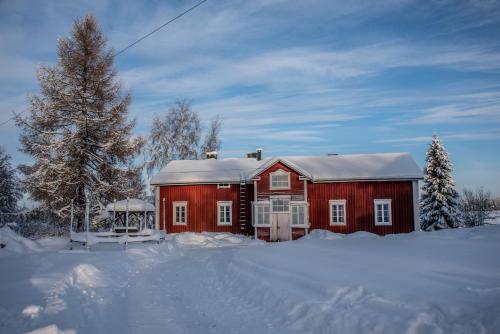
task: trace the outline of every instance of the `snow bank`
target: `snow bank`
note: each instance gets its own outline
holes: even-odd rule
[[[312,231],[307,235],[300,239],[298,240],[334,240],[343,239],[347,236],[345,234],[337,233],[336,233],[326,230],[317,229]]]
[[[189,247],[197,247],[212,248],[225,247],[239,245],[244,245],[255,242],[260,243],[259,241],[255,241],[250,237],[228,233],[222,233],[206,232],[200,233],[187,232],[183,233],[173,234],[167,235],[167,240],[171,240],[176,244],[180,246]]]
[[[76,334],[76,331],[71,329],[69,330],[62,330],[58,328],[59,327],[55,325],[51,325],[49,326],[43,327],[29,332],[25,334]]]
[[[0,254],[11,253],[23,253],[38,252],[42,250],[39,244],[36,242],[18,235],[7,226],[3,226],[5,227],[0,228]]]
[[[346,239],[369,238],[375,238],[379,237],[378,235],[368,232],[363,231],[359,231],[354,233],[348,234],[335,233],[328,230],[317,229],[312,231],[306,236],[298,240],[331,240]]]

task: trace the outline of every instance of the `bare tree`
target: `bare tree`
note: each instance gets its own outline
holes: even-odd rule
[[[152,127],[145,153],[147,171],[150,176],[156,170],[162,167],[170,161],[178,159],[197,159],[201,128],[199,117],[197,113],[191,109],[190,103],[184,99],[180,99],[171,107],[163,118],[159,117],[154,117]]]
[[[206,135],[205,140],[201,148],[200,156],[203,158],[206,158],[206,153],[209,152],[219,151],[221,147],[221,142],[219,138],[219,135],[222,124],[222,119],[218,114],[212,121],[209,129]]]
[[[23,166],[22,171],[26,176],[26,186],[32,198],[43,203],[46,207],[64,217],[69,214],[69,204],[74,200],[76,218],[78,226],[82,226],[87,202],[109,201],[113,199],[134,195],[136,188],[130,188],[128,180],[141,173],[142,167],[132,165],[133,157],[140,152],[143,142],[141,138],[133,137],[131,133],[135,123],[127,120],[130,95],[122,93],[113,65],[114,59],[114,51],[106,47],[106,40],[94,17],[88,14],[83,19],[75,20],[69,37],[60,39],[58,43],[58,62],[53,66],[42,66],[38,73],[38,78],[41,94],[30,98],[31,109],[30,114],[26,119],[18,117],[17,122],[22,129],[21,142],[23,151],[34,158],[34,164],[30,166]]]
[[[481,225],[485,223],[486,219],[488,219],[490,214],[494,209],[494,203],[491,196],[491,193],[487,191],[486,192],[482,186],[474,191],[470,189],[464,188],[462,196],[462,205],[464,213],[464,224],[469,227]]]

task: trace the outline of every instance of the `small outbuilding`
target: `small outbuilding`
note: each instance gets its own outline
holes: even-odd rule
[[[154,219],[155,217],[155,207],[151,204],[143,200],[137,199],[125,199],[127,200],[116,201],[107,205],[106,208],[108,215],[112,222],[112,231],[119,233],[131,233],[138,232],[149,229],[154,229],[155,225]]]

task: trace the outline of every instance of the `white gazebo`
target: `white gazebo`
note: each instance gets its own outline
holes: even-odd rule
[[[155,207],[151,204],[143,200],[137,199],[125,199],[127,200],[115,201],[106,205],[106,210],[108,218],[111,222],[111,227],[109,231],[105,232],[89,232],[89,224],[86,224],[86,231],[78,233],[73,231],[73,213],[71,219],[70,235],[71,241],[82,242],[88,246],[92,244],[116,242],[121,243],[149,241],[159,241],[165,238],[165,231],[160,231],[155,229]]]
[[[112,222],[111,231],[118,233],[138,233],[142,231],[152,230],[154,229],[155,207],[151,204],[145,201],[138,199],[126,199],[128,200],[116,201],[107,205],[106,208],[108,215]]]

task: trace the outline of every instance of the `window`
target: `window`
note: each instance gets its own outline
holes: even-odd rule
[[[273,189],[289,189],[290,187],[290,174],[282,170],[278,170],[278,171],[270,173],[270,188]]]
[[[187,202],[173,202],[173,224],[176,225],[187,225]]]
[[[217,187],[219,189],[226,189],[230,188],[230,184],[218,184]]]
[[[345,214],[346,200],[331,200],[329,201],[330,207],[330,225],[346,225],[346,216]]]
[[[293,205],[291,206],[292,212],[292,226],[297,225],[306,225],[306,215],[305,217],[306,211],[306,205]]]
[[[392,223],[391,204],[391,200],[389,199],[376,199],[375,201],[374,199],[375,217],[375,225],[391,225]]]
[[[270,226],[270,207],[268,203],[264,204],[256,204],[255,207],[255,222],[256,226]]]
[[[219,201],[217,202],[218,212],[218,225],[225,225],[229,226],[232,225],[232,202],[230,201]]]
[[[289,212],[289,206],[290,200],[287,198],[277,198],[271,200],[272,206],[272,211],[273,213],[282,212]]]

